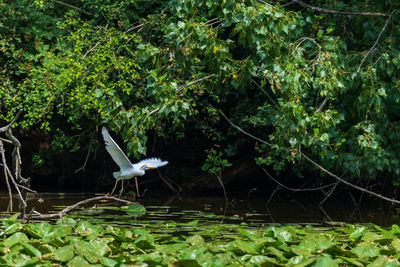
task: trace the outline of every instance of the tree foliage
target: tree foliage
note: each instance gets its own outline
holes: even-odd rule
[[[274,144],[273,148],[256,145],[258,163],[271,165],[278,170],[285,169],[302,160],[298,151],[307,152],[329,169],[343,173],[352,178],[362,177],[374,178],[381,174],[388,174],[398,183],[400,151],[399,107],[400,95],[399,86],[400,52],[398,3],[391,1],[372,2],[367,0],[348,3],[340,1],[310,1],[311,5],[332,10],[362,12],[366,11],[383,12],[394,10],[389,16],[341,15],[317,12],[309,8],[303,8],[295,3],[285,6],[281,3],[250,0],[218,1],[171,0],[167,1],[138,1],[132,0],[104,1],[84,0],[71,4],[58,1],[1,1],[0,8],[3,15],[0,19],[0,60],[2,68],[0,76],[0,119],[8,120],[22,107],[25,111],[24,119],[18,125],[26,131],[38,128],[53,135],[53,144],[61,150],[84,144],[95,126],[103,123],[119,134],[128,145],[128,152],[138,157],[146,152],[147,133],[151,130],[165,139],[185,136],[188,131],[196,131],[214,142],[222,143],[227,156],[238,154],[238,147],[247,142],[244,137],[226,128],[218,112],[222,110],[234,120]],[[86,131],[80,143],[70,141],[73,133]]]

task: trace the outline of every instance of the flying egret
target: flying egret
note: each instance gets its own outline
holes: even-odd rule
[[[106,148],[112,158],[117,164],[120,168],[120,171],[116,172],[113,172],[113,175],[116,180],[115,185],[111,193],[113,194],[117,186],[118,181],[121,180],[122,182],[120,193],[119,195],[121,195],[123,191],[123,181],[127,179],[135,178],[136,188],[138,196],[139,198],[139,192],[137,180],[137,176],[143,176],[146,170],[154,169],[160,167],[167,165],[169,161],[163,161],[158,158],[150,158],[142,160],[136,164],[132,164],[128,158],[109,134],[107,129],[103,126],[102,130],[102,134],[105,142]]]

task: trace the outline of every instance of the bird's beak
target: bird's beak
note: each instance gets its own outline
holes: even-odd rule
[[[155,169],[155,168],[150,167],[146,167],[150,170]]]

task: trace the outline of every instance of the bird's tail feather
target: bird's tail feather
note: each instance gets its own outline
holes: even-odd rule
[[[120,175],[120,172],[113,172],[113,175],[116,180]]]

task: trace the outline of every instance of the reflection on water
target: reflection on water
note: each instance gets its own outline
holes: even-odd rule
[[[321,208],[317,203],[309,201],[275,201],[267,205],[267,199],[258,197],[242,198],[231,198],[231,202],[226,207],[224,197],[206,196],[208,197],[181,196],[183,197],[163,195],[151,196],[149,195],[140,200],[140,203],[146,207],[168,207],[165,211],[166,216],[179,217],[179,211],[190,210],[213,213],[217,215],[223,215],[236,217],[239,222],[276,223],[324,223],[332,221],[337,222],[360,223],[372,223],[383,226],[387,226],[400,223],[400,217],[395,216],[391,206],[387,203],[373,204],[364,202],[359,207],[355,207],[351,202],[347,203],[337,202],[327,202]],[[29,195],[27,213],[33,208],[40,213],[49,213],[58,209],[57,207],[71,205],[85,198],[93,197],[95,194],[59,193],[44,193],[39,195]],[[0,192],[0,211],[6,211],[8,203],[8,196],[7,192]],[[18,200],[14,198],[14,210],[16,209]],[[95,202],[88,205],[95,205]]]

